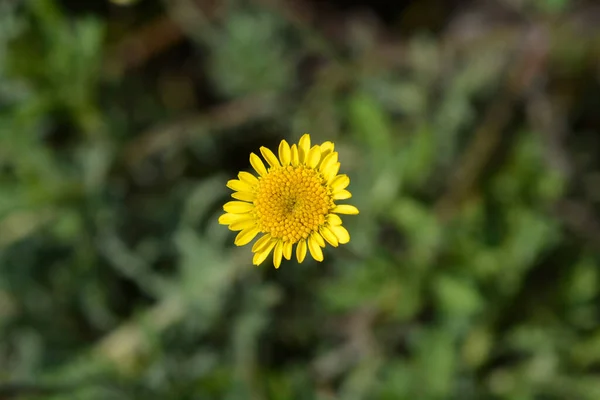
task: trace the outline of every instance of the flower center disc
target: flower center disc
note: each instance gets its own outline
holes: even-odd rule
[[[307,238],[313,231],[317,231],[320,225],[324,224],[326,216],[333,205],[333,201],[321,174],[315,170],[301,165],[297,167],[288,166],[270,169],[268,174],[260,179],[254,203],[257,220],[261,231],[269,234],[273,237],[294,243]]]

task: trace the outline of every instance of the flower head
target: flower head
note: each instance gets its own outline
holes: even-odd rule
[[[253,264],[259,265],[274,251],[273,260],[275,268],[279,268],[283,256],[290,261],[294,244],[296,244],[296,254],[298,262],[302,263],[308,250],[315,260],[322,261],[325,242],[335,247],[349,242],[350,238],[348,231],[342,226],[342,219],[336,214],[358,214],[358,209],[350,205],[336,205],[335,201],[351,198],[351,193],[345,189],[349,183],[349,176],[339,173],[338,153],[334,151],[334,144],[330,142],[311,146],[310,134],[304,134],[298,144],[289,145],[285,140],[281,141],[278,151],[279,157],[266,147],[261,147],[260,151],[267,163],[268,168],[256,154],[251,153],[249,161],[258,174],[258,177],[247,172],[240,172],[237,179],[228,181],[227,186],[235,191],[231,196],[237,200],[226,203],[223,208],[226,213],[219,218],[219,223],[226,225],[233,231],[240,231],[235,239],[235,245],[240,246],[246,245],[260,233],[264,234],[253,245]]]

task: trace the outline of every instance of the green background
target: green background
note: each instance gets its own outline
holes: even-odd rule
[[[484,2],[450,1],[362,2],[363,8],[314,0],[143,0],[124,7],[106,1],[8,0],[0,1],[0,399],[84,399],[371,400],[497,399],[516,400],[600,400],[600,14],[595,1],[536,0]],[[250,247],[235,248],[232,233],[216,222],[230,193],[224,183],[249,166],[249,153],[263,145],[275,149],[281,139],[296,141],[307,131],[315,142],[334,141],[360,215],[344,217],[352,242],[326,251],[324,263],[285,261],[276,271],[269,260],[259,267],[252,266]]]

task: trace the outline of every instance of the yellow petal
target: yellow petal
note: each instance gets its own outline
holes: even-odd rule
[[[270,234],[265,234],[255,242],[252,248],[252,252],[259,252],[269,244],[272,238]]]
[[[326,171],[329,167],[333,166],[338,160],[338,154],[337,152],[333,152],[324,157],[321,164],[320,165],[319,170],[322,172]]]
[[[342,221],[340,217],[338,215],[334,214],[328,214],[327,217],[327,222],[331,225],[335,226],[340,225],[342,225]]]
[[[276,244],[276,240],[271,240],[269,244],[260,251],[255,253],[254,257],[253,258],[253,264],[256,265],[260,265],[268,256],[273,248]]]
[[[229,188],[236,191],[245,191],[250,192],[253,190],[252,186],[242,181],[238,180],[229,180],[226,185]]]
[[[317,232],[312,232],[310,236],[314,240],[318,243],[319,246],[324,248],[325,247],[325,243],[322,236]]]
[[[275,246],[273,259],[273,263],[276,269],[278,269],[281,263],[283,252],[283,243],[280,239]]]
[[[306,133],[300,138],[298,146],[299,160],[300,163],[304,163],[305,160],[308,153],[310,149],[311,140],[310,139],[310,135]]]
[[[308,247],[311,255],[315,260],[320,262],[323,261],[323,254],[321,248],[318,243],[314,238],[312,235],[308,238]]]
[[[291,147],[291,165],[295,167],[299,165],[299,153],[296,144],[293,144]]]
[[[257,178],[254,175],[244,171],[240,172],[239,171],[238,177],[241,181],[245,182],[252,186],[256,186],[259,182]]]
[[[291,160],[291,150],[289,145],[286,140],[282,140],[279,146],[278,153],[279,151],[279,159],[280,159],[283,166],[286,166],[290,164]]]
[[[283,256],[288,260],[290,260],[292,255],[292,250],[293,246],[292,242],[287,241],[287,242],[284,243],[283,250]]]
[[[261,159],[256,154],[252,153],[250,155],[250,162],[252,166],[257,172],[260,176],[264,176],[268,173],[265,166]]]
[[[252,215],[248,214],[235,214],[227,213],[222,215],[221,215],[218,220],[219,224],[226,225],[228,225],[237,222],[247,220],[251,220],[253,219]]]
[[[238,233],[236,237],[234,242],[236,246],[242,246],[247,244],[261,231],[255,225],[254,227],[245,229]]]
[[[350,236],[348,231],[342,226],[330,226],[330,229],[337,238],[339,243],[341,244],[345,244],[349,242],[350,240]]]
[[[253,210],[254,209],[254,205],[250,203],[239,201],[231,201],[226,203],[223,207],[224,211],[235,214],[242,214],[247,213]]]
[[[296,252],[297,259],[298,263],[302,263],[305,258],[307,251],[307,245],[305,240],[300,240],[297,245]]]
[[[335,213],[351,215],[355,215],[359,214],[359,210],[354,206],[350,205],[337,205],[330,211],[334,213]]]
[[[235,192],[230,195],[235,199],[240,200],[246,202],[253,202],[257,196],[253,193],[249,192]]]
[[[320,149],[318,145],[316,145],[311,148],[307,154],[305,161],[305,164],[311,168],[316,168],[319,162],[321,155]]]
[[[343,200],[348,199],[352,197],[352,195],[349,191],[345,190],[340,190],[342,191],[336,192],[333,195],[333,199],[336,200]]]
[[[263,146],[260,149],[261,153],[269,165],[273,168],[279,167],[281,166],[278,159],[277,158],[273,152],[269,149]]]
[[[339,171],[340,167],[340,164],[341,163],[337,162],[332,165],[328,167],[324,172],[323,170],[323,174],[328,184],[332,184],[331,183],[336,177]]]
[[[321,147],[321,151],[323,155],[326,155],[334,151],[334,143],[333,143],[330,141],[325,141],[327,142],[322,143],[320,147]]]
[[[235,222],[229,225],[229,229],[233,231],[239,231],[253,227],[256,225],[256,221],[252,219],[247,219],[249,220],[246,220]]]
[[[320,234],[331,246],[336,247],[338,246],[338,240],[337,238],[330,229],[324,226],[323,226],[319,228],[319,232]]]
[[[335,177],[330,184],[331,187],[334,193],[341,190],[345,189],[349,184],[350,180],[348,176],[344,174]]]

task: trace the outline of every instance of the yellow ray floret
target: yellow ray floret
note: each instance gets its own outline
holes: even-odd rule
[[[294,244],[296,244],[296,259],[302,263],[308,251],[316,261],[323,261],[323,249],[328,242],[333,248],[349,242],[350,236],[347,230],[343,227],[341,218],[336,214],[347,214],[354,215],[360,213],[355,206],[344,204],[334,204],[338,200],[344,200],[351,197],[351,193],[347,190],[350,180],[346,174],[338,174],[340,166],[333,142],[326,142],[311,147],[310,134],[304,134],[298,144],[289,145],[284,139],[280,142],[277,155],[267,148],[261,146],[260,151],[267,165],[254,152],[250,156],[250,163],[259,176],[246,172],[240,172],[237,179],[228,181],[227,186],[235,192],[231,195],[235,200],[226,203],[223,208],[226,213],[219,218],[219,223],[228,226],[231,231],[239,231],[235,239],[235,244],[240,247],[249,243],[259,234],[263,235],[252,245],[253,264],[260,265],[273,251],[273,261],[275,268],[279,268],[282,258],[291,259]]]

